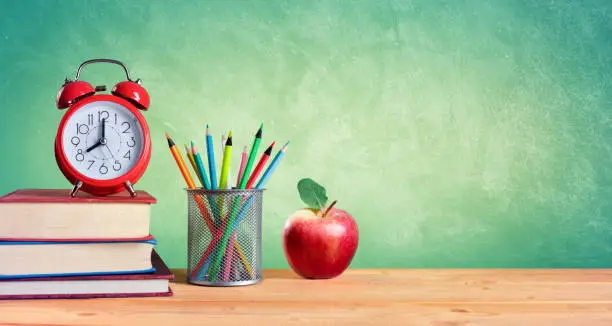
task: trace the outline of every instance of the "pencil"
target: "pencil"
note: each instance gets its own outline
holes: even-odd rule
[[[170,137],[167,132],[165,134],[167,139],[170,150],[183,176],[187,184],[190,189],[195,189],[196,186],[186,165],[183,159],[179,150],[172,139]]]
[[[245,189],[248,179],[249,174],[250,176],[252,166],[259,148],[261,140],[263,127],[263,122],[256,134],[249,156],[248,160],[239,185],[239,189]]]
[[[193,169],[201,184],[203,184],[195,163],[193,154],[192,153],[188,146],[185,143],[184,145],[186,153],[186,154],[191,165]]]
[[[221,172],[219,188],[222,189],[227,189],[228,173],[229,169],[231,160],[232,144],[232,132],[230,131],[227,139],[223,153],[223,158]]]
[[[224,133],[223,135],[222,133],[221,142],[222,142],[221,147],[221,157],[223,158],[224,153],[225,149],[225,146],[227,138]],[[231,180],[231,169],[228,168],[227,180]],[[225,188],[220,188],[223,189],[231,189],[231,184],[228,182]]]
[[[245,145],[243,150],[241,158],[241,162],[239,170],[239,174],[237,178],[236,187],[239,187],[242,176],[243,175],[246,164],[247,158],[247,146]]]
[[[213,146],[213,140],[209,130],[208,123],[206,126],[206,138],[207,152],[208,162],[210,177],[211,185],[211,189],[217,189],[217,180],[215,162]]]
[[[182,157],[180,152],[174,142],[166,132],[165,134],[167,139],[170,150],[186,182],[189,189],[196,189],[196,185],[192,178]],[[210,231],[212,232],[216,229],[213,225],[212,218],[210,215],[210,212],[207,206],[202,197],[195,195],[194,198],[197,205]]]
[[[201,156],[197,150],[193,141],[191,143],[191,150],[193,159],[195,163],[194,163],[200,176],[202,183],[205,189],[210,189],[211,187],[202,161]]]
[[[280,161],[284,156],[287,148],[289,144],[289,140],[279,151],[270,164],[255,187],[255,189],[263,189],[263,187],[267,182],[271,175],[274,171],[280,162]]]
[[[226,260],[226,264],[224,264],[222,273],[222,281],[227,282],[229,282],[231,269],[234,264],[233,259],[234,248],[235,242],[235,231],[230,238],[230,242],[226,249],[226,254],[225,252]]]
[[[259,161],[248,180],[246,187],[248,189],[252,188],[252,187],[262,170],[269,158],[271,154],[273,148],[275,144],[275,142],[273,142],[265,151]]]

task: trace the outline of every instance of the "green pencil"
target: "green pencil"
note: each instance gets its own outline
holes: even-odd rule
[[[262,135],[263,123],[262,123],[259,129],[256,134],[244,171],[239,185],[239,189],[245,189],[248,179],[250,175],[253,164],[257,154],[258,149],[260,145]]]
[[[232,133],[230,130],[227,140],[225,144],[225,149],[223,153],[223,158],[221,172],[220,180],[219,189],[226,189],[228,180],[228,174],[230,166],[231,155],[232,149]]]

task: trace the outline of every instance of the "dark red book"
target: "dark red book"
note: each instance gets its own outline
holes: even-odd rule
[[[156,199],[144,191],[137,191],[137,197],[132,197],[126,192],[102,197],[80,192],[75,198],[69,196],[70,190],[64,189],[21,189],[0,197],[0,241],[106,241],[110,239],[128,241],[149,237],[150,217],[150,205],[156,203]]]
[[[8,279],[0,279],[0,299],[69,299],[102,298],[141,297],[170,296],[173,294],[169,284],[174,277],[159,255],[153,250],[151,257],[152,264],[155,269],[155,273],[145,274],[111,275],[81,276],[73,276],[34,278]]]
[[[76,197],[71,197],[69,189],[21,189],[10,193],[0,198],[0,202],[11,202],[50,203],[131,203],[151,204],[156,203],[156,199],[146,192],[141,190],[136,191],[136,196],[132,198],[126,190],[116,194],[105,196],[96,196],[83,192],[78,193]]]

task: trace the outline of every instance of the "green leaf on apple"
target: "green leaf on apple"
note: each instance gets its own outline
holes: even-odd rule
[[[313,180],[309,178],[304,178],[299,181],[297,185],[298,191],[300,195],[301,200],[310,208],[318,210],[322,209],[326,206],[328,199],[325,188]]]

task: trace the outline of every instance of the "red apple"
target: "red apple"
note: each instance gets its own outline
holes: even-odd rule
[[[302,277],[310,279],[326,279],[333,278],[343,273],[349,266],[354,256],[358,246],[358,227],[353,217],[344,210],[333,208],[335,201],[329,207],[319,211],[312,209],[305,209],[297,211],[287,219],[283,232],[283,246],[286,258],[292,269]]]

